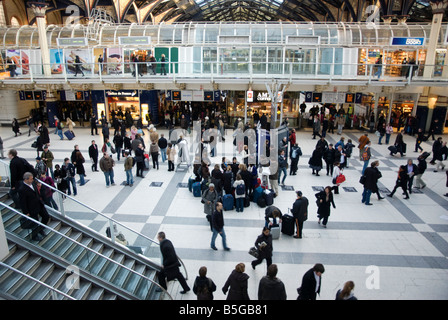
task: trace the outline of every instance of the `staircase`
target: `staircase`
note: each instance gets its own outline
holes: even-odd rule
[[[44,283],[78,300],[155,300],[170,297],[166,291],[158,292],[159,287],[156,280],[156,273],[161,267],[124,246],[114,243],[86,227],[79,224],[74,221],[48,211],[51,218],[45,231],[46,235],[40,242],[32,241],[29,230],[21,229],[19,220],[21,216],[13,207],[13,202],[6,193],[0,193],[0,200],[4,205],[0,204],[1,214],[10,251],[9,255],[4,259],[3,263],[26,274],[35,279],[34,281],[0,264],[0,298],[7,299],[43,300],[52,299],[49,289],[39,283]],[[75,287],[68,285],[66,279],[78,279]],[[66,271],[76,270],[75,274]],[[65,299],[60,294],[58,298]]]

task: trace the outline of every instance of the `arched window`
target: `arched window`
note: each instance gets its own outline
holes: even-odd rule
[[[16,27],[22,26],[21,25],[21,24],[19,20],[19,19],[14,16],[12,17],[10,22],[11,26]]]

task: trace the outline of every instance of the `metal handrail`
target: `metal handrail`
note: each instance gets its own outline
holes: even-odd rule
[[[71,238],[48,226],[44,224],[37,220],[33,219],[26,215],[9,206],[4,203],[0,202],[3,207],[19,215],[28,219],[32,219],[34,223],[39,225],[46,229],[48,229],[73,243],[77,245],[82,247],[88,251],[92,252],[93,254],[105,259],[112,263],[117,265],[120,267],[125,269],[130,272],[135,274],[140,277],[150,282],[158,287],[162,290],[168,295],[171,300],[174,300],[169,293],[162,287],[158,283],[147,277],[117,262],[112,259],[105,256],[98,252],[97,252],[83,244],[78,242]],[[90,273],[87,269],[85,270],[96,277],[100,276]]]
[[[68,198],[76,203],[101,216],[110,222],[111,226],[112,224],[116,224],[144,239],[148,240],[152,243],[156,245],[160,246],[160,243],[155,241],[152,239],[136,231],[131,229],[123,224],[112,218],[108,217],[102,213],[91,207],[68,195],[38,179],[37,180],[42,184],[57,193],[61,196]],[[188,273],[184,263],[180,257],[177,257],[183,267],[185,273],[185,277],[188,281]],[[113,227],[110,228],[111,234],[111,241],[115,243],[115,234],[114,229]],[[0,158],[0,163],[8,167],[10,167],[8,163],[1,159]],[[146,258],[143,254],[142,256]]]
[[[55,292],[65,297],[70,300],[78,300],[67,294],[53,287],[52,287],[45,283],[15,268],[0,261],[0,266],[4,267],[13,271],[37,283],[42,286],[46,287],[48,289],[53,292],[52,295],[54,295],[54,291]]]

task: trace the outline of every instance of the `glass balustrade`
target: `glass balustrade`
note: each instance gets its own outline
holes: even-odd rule
[[[71,64],[60,63],[50,65],[50,75],[44,75],[42,65],[36,65],[30,64],[25,67],[27,71],[15,74],[11,70],[10,76],[1,80],[5,82],[26,82],[43,80],[65,81],[84,80],[95,81],[122,81],[130,83],[140,81],[164,81],[168,79],[175,82],[177,78],[188,79],[233,78],[231,77],[262,79],[272,77],[291,81],[305,79],[351,80],[370,81],[378,78],[378,70],[380,69],[380,78],[385,82],[408,81],[427,81],[448,82],[448,78],[444,70],[447,66],[439,64],[435,65],[383,64],[379,66],[372,64],[365,64],[343,63],[340,52],[333,53],[333,49],[319,51],[319,62],[316,61],[316,49],[298,50],[288,50],[284,63],[281,49],[277,52],[269,47],[269,59],[263,58],[263,54],[267,51],[262,49],[252,52],[252,58],[248,49],[232,50],[221,50],[218,62],[216,49],[206,51],[206,58],[202,61],[165,62],[164,67],[167,74],[162,73],[162,66],[160,62],[152,64],[147,62],[135,63],[124,62],[120,63],[111,62],[98,64],[84,64],[79,71]],[[4,70],[8,70],[8,65],[3,65]],[[334,58],[337,62],[331,62]],[[428,71],[429,77],[424,71]]]
[[[4,225],[6,231],[23,240],[33,243],[51,257],[54,255],[63,259],[73,272],[84,271],[113,284],[128,293],[130,298],[135,298],[144,300],[149,299],[156,289],[162,290],[171,298],[169,294],[161,288],[159,284],[139,272],[147,274],[149,268],[144,269],[144,264],[138,271],[131,269],[134,265],[125,261],[119,260],[119,254],[115,255],[112,249],[103,246],[101,242],[87,242],[92,238],[88,237],[83,238],[81,234],[67,225],[62,226],[55,222],[50,222],[49,225],[45,225],[25,215],[11,207],[5,204],[0,202],[0,207],[6,210],[2,214]],[[31,228],[24,228],[21,219],[32,222]],[[36,234],[46,234],[42,239],[35,239]]]
[[[110,239],[112,242],[125,247],[142,256],[147,258],[153,263],[157,265],[162,265],[162,260],[159,243],[148,237],[135,231],[123,224],[92,208],[72,197],[38,180],[44,186],[53,190],[53,198],[58,208],[46,208],[56,214],[60,214],[73,220],[95,231],[99,234]],[[0,173],[3,172],[8,180],[10,175],[9,166],[9,162],[0,159]],[[186,279],[188,279],[188,274],[183,262],[179,257],[179,260],[183,266],[183,272]]]

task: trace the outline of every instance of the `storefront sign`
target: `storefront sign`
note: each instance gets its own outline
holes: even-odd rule
[[[193,91],[192,100],[193,101],[204,101],[204,92],[201,90],[197,91]]]
[[[173,101],[180,101],[181,99],[181,91],[172,91],[171,93],[171,97]]]
[[[150,45],[151,43],[151,37],[147,36],[132,36],[130,37],[119,37],[119,44],[122,45],[139,45],[137,46],[146,45]]]
[[[253,91],[247,91],[246,94],[246,101],[249,102],[253,102]]]
[[[214,92],[212,91],[204,91],[204,101],[213,101],[214,99]]]
[[[184,101],[192,101],[193,93],[193,91],[189,90],[182,90],[181,93],[181,100]]]
[[[46,99],[46,91],[19,91],[19,99],[22,100],[28,100],[41,101],[45,101]]]
[[[138,90],[124,90],[118,91],[110,90],[106,90],[105,93],[106,93],[106,97],[138,97],[139,95]]]
[[[258,102],[267,102],[271,101],[271,97],[270,97],[268,92],[258,92],[257,97],[256,95],[257,101]]]
[[[391,45],[396,46],[423,46],[425,41],[425,38],[416,38],[398,37],[394,37],[392,38],[391,39]]]
[[[87,46],[88,44],[87,38],[57,38],[57,42],[58,46],[63,46],[67,47],[68,46],[74,46],[78,47],[83,46]]]

